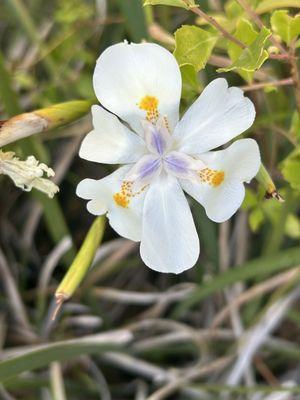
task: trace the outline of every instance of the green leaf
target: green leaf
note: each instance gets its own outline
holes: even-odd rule
[[[54,361],[61,361],[66,360],[85,354],[90,354],[101,353],[105,351],[109,351],[121,348],[130,342],[132,336],[130,332],[126,330],[114,330],[116,331],[99,334],[91,335],[84,337],[62,341],[31,347],[29,351],[23,348],[19,355],[14,355],[10,358],[0,362],[0,382],[10,378],[23,372],[43,367]],[[16,349],[14,349],[14,354],[16,353]]]
[[[264,1],[260,2],[255,11],[259,14],[262,14],[276,9],[281,8],[289,7],[300,8],[300,4],[299,0],[262,0]]]
[[[298,148],[290,154],[281,164],[281,171],[286,181],[288,181],[293,189],[298,190],[300,190],[300,148]]]
[[[145,0],[144,2],[144,6],[149,5],[165,5],[170,6],[179,7],[183,8],[188,9],[192,7],[196,7],[196,5],[194,1],[192,0]]]
[[[192,100],[195,96],[199,94],[200,90],[200,87],[195,68],[192,64],[185,64],[181,66],[180,65],[180,69],[182,78],[182,93],[181,97],[184,99],[188,100]]]
[[[271,24],[273,31],[277,33],[282,39],[285,43],[290,44],[300,33],[300,15],[297,15],[294,17],[289,16],[287,10],[278,10],[273,13],[271,17]]]
[[[244,14],[244,9],[238,4],[236,0],[231,0],[227,2],[226,3],[224,6],[225,12],[228,19],[235,19],[238,17],[239,17]]]
[[[268,38],[271,34],[270,30],[264,27],[260,32],[255,40],[251,44],[251,45],[242,50],[241,54],[235,62],[230,66],[226,68],[221,68],[216,71],[221,72],[226,72],[234,70],[239,70],[241,69],[245,71],[250,72],[254,71],[260,68],[265,61],[269,56],[268,52],[263,48]]]
[[[247,20],[241,19],[237,25],[236,32],[235,30],[234,36],[248,46],[249,46],[257,39],[258,33],[254,29],[251,23]],[[228,44],[228,53],[231,60],[233,62],[237,61],[243,51],[243,49],[234,43],[230,41]],[[242,76],[246,81],[251,82],[253,77],[254,72],[249,72],[242,69],[237,69],[236,72]]]
[[[183,26],[175,32],[175,41],[176,41],[174,54],[180,66],[186,64],[192,64],[197,72],[205,67],[207,61],[210,56],[214,46],[217,40],[217,36],[198,27],[185,25]]]

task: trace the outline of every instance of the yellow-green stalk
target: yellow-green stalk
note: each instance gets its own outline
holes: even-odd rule
[[[57,307],[53,316],[54,319],[63,302],[70,298],[74,293],[82,281],[89,269],[94,258],[96,251],[102,240],[105,228],[105,217],[101,216],[96,218],[88,232],[81,247],[74,260],[63,279],[56,291],[55,295],[56,299]]]
[[[265,193],[265,198],[269,199],[272,198],[276,199],[280,202],[284,202],[283,198],[279,193],[270,175],[267,170],[262,163],[261,166],[257,175],[256,176],[257,181],[262,185],[266,192]]]
[[[42,109],[17,115],[1,123],[0,128],[0,147],[16,141],[23,138],[42,132],[68,124],[82,117],[88,113],[93,102],[90,100],[75,100],[49,106]]]

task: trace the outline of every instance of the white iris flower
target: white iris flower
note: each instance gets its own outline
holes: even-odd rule
[[[156,271],[178,273],[192,267],[198,259],[200,250],[199,241],[191,212],[184,191],[195,199],[205,208],[207,216],[215,222],[222,222],[230,218],[240,206],[245,196],[244,182],[249,182],[258,172],[260,165],[260,155],[257,143],[252,139],[237,140],[224,150],[210,151],[229,141],[250,127],[255,119],[255,110],[252,103],[238,87],[229,88],[225,79],[217,79],[211,82],[179,121],[179,105],[182,85],[180,71],[176,60],[167,50],[156,44],[137,44],[119,43],[108,48],[98,59],[94,74],[94,90],[100,102],[108,111],[97,105],[92,107],[94,129],[83,140],[79,153],[82,158],[94,162],[112,164],[125,164],[101,180],[85,179],[77,186],[77,195],[88,200],[87,210],[94,215],[107,214],[110,224],[120,235],[132,240],[141,242],[140,253],[145,264]]]

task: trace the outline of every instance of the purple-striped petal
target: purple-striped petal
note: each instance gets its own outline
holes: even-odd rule
[[[202,169],[205,168],[205,164],[200,160],[194,158],[182,153],[176,151],[172,151],[168,155],[164,157],[164,168],[166,172],[171,174],[181,179],[188,179],[194,181],[199,181],[199,177],[197,173]]]
[[[124,180],[134,183],[132,187],[133,192],[137,192],[147,185],[156,177],[160,174],[162,168],[162,164],[160,158],[153,154],[149,154],[142,157],[131,169],[126,175]]]
[[[143,121],[142,124],[144,128],[145,141],[149,151],[162,157],[170,148],[172,143],[172,139],[170,134],[166,126],[165,122],[163,118],[159,118],[156,124],[152,124],[151,122],[147,121]]]

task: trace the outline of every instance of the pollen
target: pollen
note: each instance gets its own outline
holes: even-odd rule
[[[133,187],[133,182],[125,180],[122,183],[120,191],[115,193],[113,196],[115,203],[119,206],[124,208],[128,208],[130,203],[130,200],[134,197],[140,194],[146,189],[147,185],[143,186],[139,191],[135,192],[133,192],[132,185]]]
[[[159,102],[157,98],[153,96],[147,95],[141,99],[141,100],[138,105],[140,109],[146,111],[146,117],[148,121],[155,122],[158,118],[159,114],[158,109],[158,104]]]
[[[116,192],[113,197],[116,204],[124,208],[128,208],[129,202],[129,198],[125,195],[120,192]]]
[[[205,168],[205,169],[199,171],[199,176],[202,182],[207,183],[215,187],[219,186],[224,180],[225,175],[224,171],[218,170],[214,170],[209,168]]]
[[[118,192],[113,195],[113,198],[116,204],[124,208],[128,208],[130,202],[130,198],[133,196],[132,191],[132,183],[128,181],[123,181],[121,187],[120,191]]]

